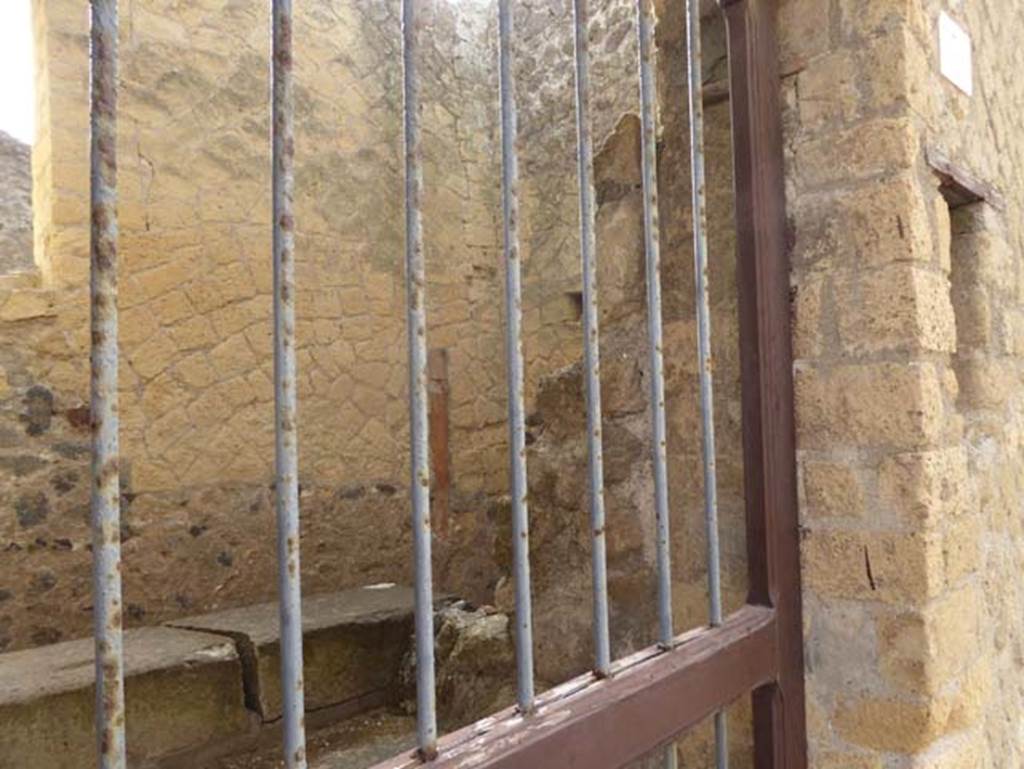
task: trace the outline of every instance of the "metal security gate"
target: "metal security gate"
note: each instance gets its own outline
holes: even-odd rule
[[[420,203],[423,189],[417,45],[419,0],[402,0],[405,155],[406,270],[416,614],[418,751],[378,765],[378,769],[397,769],[422,765],[499,769],[615,769],[660,747],[709,716],[715,716],[717,769],[727,766],[725,707],[740,697],[752,696],[756,769],[803,769],[806,764],[792,385],[783,178],[773,0],[721,0],[728,27],[735,184],[749,593],[745,607],[725,617],[721,606],[707,273],[699,12],[697,0],[685,0],[687,13],[694,242],[710,604],[708,626],[679,636],[673,632],[662,335],[651,0],[637,0],[643,187],[660,643],[621,660],[611,658],[606,577],[593,154],[590,130],[586,0],[573,0],[583,321],[593,570],[594,671],[536,697],[533,674],[518,217],[517,115],[512,76],[512,0],[498,0],[509,440],[516,608],[517,705],[438,740],[435,710],[424,254]],[[126,767],[119,526],[116,157],[118,0],[91,0],[91,384],[97,725],[99,767],[121,769]],[[299,571],[294,276],[292,33],[292,0],[271,0],[275,433],[284,752],[289,769],[306,768]],[[665,766],[675,766],[675,750],[665,751]]]

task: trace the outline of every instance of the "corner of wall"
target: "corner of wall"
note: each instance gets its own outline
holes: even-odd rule
[[[978,532],[971,524],[974,502],[958,401],[960,386],[951,361],[957,350],[957,320],[951,296],[947,207],[924,157],[926,126],[934,106],[927,22],[921,2],[832,1],[782,0],[780,22],[792,267],[798,458],[800,480],[809,719],[812,767],[871,767],[941,754],[977,722],[980,694],[988,675],[970,652],[980,621],[978,587],[972,576],[978,562]]]
[[[88,272],[88,33],[88,7],[73,0],[33,0],[33,23],[35,43],[36,115],[36,138],[32,153],[34,241],[35,260],[45,287],[84,285]]]

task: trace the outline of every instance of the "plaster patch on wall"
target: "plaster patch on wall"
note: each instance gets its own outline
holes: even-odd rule
[[[973,95],[973,62],[972,41],[967,31],[945,12],[940,12],[938,24],[940,67],[941,74],[968,95]]]

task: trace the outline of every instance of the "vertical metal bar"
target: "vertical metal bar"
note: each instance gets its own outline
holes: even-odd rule
[[[712,626],[722,625],[722,614],[715,436],[709,300],[706,222],[707,204],[706,194],[703,119],[700,5],[696,0],[686,0],[687,20],[688,84],[691,167],[691,181],[696,308],[698,331],[699,376],[703,447],[703,471],[710,621]],[[726,769],[728,764],[727,725],[724,711],[719,711],[714,717],[717,769]]]
[[[653,15],[647,0],[637,0],[637,20],[641,113],[643,208],[648,328],[650,365],[650,390],[652,425],[652,457],[655,493],[656,528],[656,554],[660,643],[669,649],[673,642],[670,547],[670,532],[667,473],[667,452],[660,269],[660,242],[658,202],[656,121],[655,116],[655,80],[653,60]]]
[[[503,241],[506,270],[506,302],[507,314],[506,337],[509,426],[510,487],[512,514],[515,601],[517,680],[517,698],[520,711],[528,714],[533,708],[534,699],[532,621],[530,582],[528,496],[526,461],[523,356],[521,333],[522,311],[521,288],[521,266],[518,235],[518,201],[517,110],[511,55],[511,44],[514,29],[510,0],[499,0],[499,84],[501,109]]]
[[[584,357],[592,539],[592,562],[595,657],[595,673],[602,677],[609,675],[611,662],[607,581],[600,375],[595,223],[596,205],[593,181],[593,152],[589,108],[588,0],[573,0],[574,22],[575,97],[576,101],[581,260],[582,264]]]
[[[665,747],[664,750],[663,765],[664,769],[677,769],[678,765],[677,751],[676,744],[673,742]]]
[[[417,730],[420,755],[425,760],[432,760],[436,755],[437,728],[436,723],[431,546],[432,533],[430,521],[427,394],[427,357],[425,295],[425,267],[421,207],[423,185],[419,90],[416,66],[418,24],[417,15],[417,0],[402,0],[405,179],[407,323],[409,368],[409,397],[411,444],[411,486],[415,573],[415,623],[417,690]]]
[[[307,765],[305,751],[301,599],[299,544],[300,539],[298,487],[296,365],[295,346],[294,223],[293,201],[294,171],[293,93],[292,86],[292,0],[272,0],[272,116],[273,278],[276,496],[279,579],[281,674],[285,763],[288,769],[304,769]]]
[[[117,130],[118,35],[117,0],[91,0],[90,54],[91,74],[90,105],[90,245],[92,478],[91,501],[93,552],[96,724],[99,769],[122,769],[126,768],[120,533],[118,382],[117,251],[118,227],[116,214],[117,178],[116,134]]]

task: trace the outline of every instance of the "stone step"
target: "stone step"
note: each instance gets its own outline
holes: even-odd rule
[[[348,706],[351,713],[384,704],[397,698],[398,675],[402,659],[410,646],[413,630],[413,590],[393,584],[352,589],[334,593],[303,597],[303,646],[305,677],[305,698],[307,711]],[[282,716],[278,604],[272,602],[177,620],[169,626],[219,634],[235,640],[243,663],[247,706],[265,721],[274,721]]]
[[[129,765],[139,768],[160,757],[229,741],[254,730],[252,714],[245,707],[242,685],[242,667],[233,643],[222,636],[158,627],[129,630],[124,635]],[[0,655],[0,769],[78,769],[95,766],[94,709],[94,640],[82,639]]]

